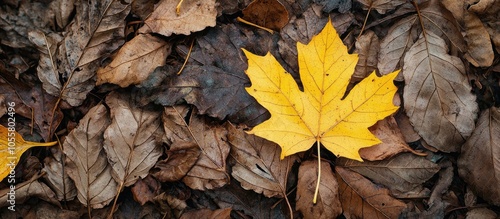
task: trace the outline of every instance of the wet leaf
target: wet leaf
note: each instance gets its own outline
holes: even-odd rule
[[[152,171],[152,175],[156,178],[162,182],[172,182],[180,180],[190,171],[197,161],[200,155],[200,149],[196,143],[192,142],[177,141],[171,144],[169,150],[165,153],[169,156],[164,160],[157,162]]]
[[[243,11],[243,17],[244,19],[260,26],[268,28],[273,30],[280,31],[288,22],[288,13],[285,7],[277,0],[255,0],[247,6]]]
[[[97,71],[97,80],[96,85],[100,85],[104,83],[111,83],[116,84],[122,87],[126,87],[132,84],[138,84],[144,80],[153,72],[156,67],[164,65],[167,57],[170,53],[171,47],[169,43],[157,37],[147,34],[140,34],[120,48],[112,62],[105,67],[101,68]]]
[[[179,2],[175,0],[161,0],[156,7],[152,14],[144,21],[145,25],[138,31],[141,33],[158,33],[167,36],[174,34],[181,34],[188,35],[192,32],[200,31],[206,28],[215,26],[217,11],[215,8],[215,0],[196,0],[184,1],[181,7],[179,15],[176,12],[176,7]]]
[[[248,135],[240,128],[235,127],[231,124],[228,124],[228,142],[231,146],[231,156],[236,160],[236,164],[232,168],[232,176],[241,183],[241,186],[246,189],[251,189],[258,193],[262,193],[267,197],[284,197],[286,193],[287,178],[293,164],[299,158],[296,156],[290,156],[280,161],[280,154],[281,148],[274,143],[253,135]]]
[[[496,205],[500,205],[500,109],[495,107],[485,110],[480,116],[475,130],[462,147],[462,152],[458,160],[458,173],[478,195],[492,204]]]
[[[477,98],[470,92],[471,88],[464,74],[465,70],[464,66],[460,59],[456,57],[448,55],[446,45],[444,41],[432,32],[428,32],[426,37],[422,36],[420,38],[405,55],[405,63],[403,70],[406,84],[403,96],[405,109],[411,123],[424,140],[432,146],[444,152],[455,152],[459,151],[461,145],[472,132],[474,128],[474,121],[478,107],[475,99]]]
[[[144,178],[149,174],[149,170],[153,167],[162,153],[160,137],[163,133],[160,122],[161,111],[152,106],[141,107],[137,106],[133,96],[129,93],[123,94],[116,92],[112,92],[106,96],[106,104],[109,106],[111,115],[111,123],[106,129],[104,133],[104,148],[112,168],[112,176],[119,185],[128,186],[132,185],[140,178]]]
[[[424,157],[413,155],[409,153],[402,153],[400,154],[388,159],[380,161],[372,161],[360,162],[341,158],[336,164],[361,174],[379,184],[381,184],[393,191],[400,193],[405,193],[414,190],[422,191],[422,184],[435,175],[440,169],[438,165],[428,160]]]
[[[299,152],[308,150],[315,142],[319,142],[336,155],[353,159],[362,160],[357,151],[361,148],[371,146],[381,142],[368,131],[369,127],[397,110],[392,101],[396,89],[392,81],[396,77],[397,71],[382,78],[372,74],[352,89],[345,99],[342,99],[357,62],[357,55],[350,55],[330,22],[329,22],[320,34],[314,37],[309,44],[305,45],[298,43],[297,46],[301,80],[304,86],[304,93],[299,89],[296,83],[270,53],[265,56],[258,56],[244,50],[250,64],[246,72],[252,82],[252,86],[245,89],[252,96],[271,113],[271,118],[252,129],[250,133],[267,139],[279,144],[282,148],[281,158]]]
[[[90,111],[79,121],[79,125],[69,133],[63,145],[64,151],[66,155],[66,170],[71,179],[74,181],[78,192],[77,196],[79,201],[86,206],[93,208],[101,208],[107,205],[116,196],[117,190],[117,184],[111,176],[111,166],[107,160],[106,154],[103,148],[104,132],[110,123],[109,113],[104,105],[100,104],[88,110]]]
[[[380,187],[372,183],[361,175],[338,166],[335,167],[337,179],[339,183],[339,188],[340,200],[342,204],[344,216],[348,218],[364,218],[368,217],[375,218],[397,218],[406,207],[406,204],[390,196],[388,190],[382,187]]]
[[[15,167],[19,162],[21,157],[24,152],[33,147],[43,146],[48,147],[57,144],[57,142],[52,142],[44,143],[25,141],[21,135],[15,131],[15,126],[10,126],[8,128],[0,124],[0,157],[4,158],[0,161],[0,180],[3,180]],[[12,122],[15,124],[15,116],[14,119]]]
[[[222,125],[211,125],[208,119],[198,116],[196,110],[193,111],[187,121],[184,120],[188,112],[186,106],[177,106],[175,107],[166,107],[162,118],[166,135],[170,142],[177,142],[182,141],[195,143],[201,150],[200,156],[194,165],[182,180],[187,185],[191,188],[201,190],[212,189],[221,187],[228,183],[230,178],[226,170],[226,159],[229,154],[230,147],[227,142],[227,131]]]
[[[321,176],[322,176],[320,184],[317,203],[315,204],[309,201],[313,199],[315,187],[317,180],[318,164],[316,160],[314,161],[304,161],[299,168],[296,203],[296,209],[302,213],[305,219],[326,218],[335,218],[342,213],[342,207],[339,198],[339,190],[337,181],[329,163],[325,162],[321,162]]]

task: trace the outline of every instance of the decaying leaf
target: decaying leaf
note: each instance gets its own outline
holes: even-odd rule
[[[152,175],[156,178],[162,182],[172,182],[180,180],[189,172],[192,167],[197,161],[200,155],[200,148],[193,142],[177,141],[174,143],[170,143],[170,149],[165,153],[169,156],[164,160],[157,162],[152,171]]]
[[[120,48],[112,62],[104,68],[100,68],[97,72],[97,79],[96,86],[105,83],[111,83],[116,84],[122,87],[126,87],[132,84],[138,84],[148,77],[149,75],[156,67],[164,65],[166,61],[166,57],[170,54],[171,46],[164,40],[149,34],[140,34]]]
[[[382,141],[382,143],[375,145],[371,147],[363,148],[359,150],[360,156],[364,159],[372,161],[379,160],[383,160],[390,157],[402,152],[411,152],[418,155],[425,155],[415,151],[409,147],[404,138],[393,116],[389,116],[384,119],[379,121],[373,126],[368,129],[376,136],[376,137]]]
[[[90,111],[79,121],[79,125],[68,134],[63,145],[64,151],[66,155],[66,171],[70,177],[75,183],[78,193],[77,197],[80,202],[86,206],[93,208],[101,208],[107,205],[117,195],[117,184],[111,175],[111,166],[107,160],[106,154],[103,148],[104,132],[110,123],[109,113],[104,105],[100,104],[88,110]]]
[[[325,162],[321,162],[321,175],[322,177],[319,189],[318,200],[316,204],[310,202],[313,198],[315,191],[314,185],[316,185],[318,168],[318,164],[316,160],[312,161],[304,161],[299,168],[296,202],[296,209],[302,213],[305,219],[311,219],[322,218],[326,219],[331,218],[335,218],[342,213],[342,207],[339,198],[339,190],[337,181],[329,163]]]
[[[180,34],[189,35],[190,33],[202,30],[209,26],[211,27],[215,26],[217,13],[215,0],[194,0],[184,1],[181,6],[180,14],[176,14],[176,7],[179,2],[176,0],[161,0],[158,4],[153,12],[144,22],[144,26],[138,31],[141,33],[158,33],[167,36],[174,34]]]
[[[201,209],[193,211],[189,211],[185,212],[181,215],[180,219],[204,218],[209,219],[230,219],[231,208],[225,208],[223,209],[212,210],[208,209]]]
[[[135,102],[134,97],[129,93],[123,94],[116,92],[112,92],[106,96],[106,104],[109,106],[111,114],[111,123],[106,129],[104,133],[104,148],[112,168],[112,175],[116,182],[121,186],[129,186],[136,182],[139,178],[144,178],[149,174],[149,170],[153,167],[162,153],[161,142],[160,142],[163,131],[160,125],[160,119],[161,111],[152,106],[139,107]]]
[[[240,48],[249,46],[262,54],[273,45],[273,39],[270,34],[265,31],[240,25],[231,24],[227,25],[223,24],[207,30],[206,34],[197,38],[188,62],[181,75],[175,75],[182,65],[168,66],[158,69],[153,74],[157,73],[164,81],[156,87],[140,84],[144,88],[148,88],[145,99],[166,106],[172,106],[182,102],[195,105],[200,114],[205,114],[220,119],[227,119],[234,123],[244,123],[252,127],[261,122],[269,116],[265,109],[261,106],[243,89],[249,81],[244,72],[247,66]],[[187,55],[189,48],[178,46],[177,51]]]
[[[32,197],[36,197],[48,202],[54,205],[61,207],[60,203],[58,201],[55,193],[44,183],[37,180],[38,176],[36,176],[32,179],[15,185],[16,190],[15,191],[15,196],[14,198],[9,194],[10,190],[10,186],[0,191],[0,208],[7,206],[11,206],[8,200],[15,200],[15,204],[21,204],[28,200],[28,199]]]
[[[15,125],[7,127],[0,125],[0,157],[2,158],[0,164],[0,180],[3,180],[12,170],[13,172],[16,165],[17,165],[23,153],[29,149],[33,147],[43,146],[47,147],[55,145],[57,142],[40,143],[36,142],[25,141],[19,133],[15,131]],[[10,124],[15,124],[15,117],[12,117],[12,121],[11,119],[7,120],[12,123]],[[13,178],[15,175],[15,171],[12,176]]]
[[[352,89],[346,98],[342,99],[357,62],[357,55],[349,55],[330,21],[319,35],[314,37],[308,45],[297,43],[299,66],[304,92],[300,91],[295,81],[283,68],[270,53],[265,56],[258,56],[244,50],[250,64],[246,72],[252,82],[252,86],[245,89],[252,96],[271,113],[271,118],[255,127],[249,132],[277,143],[282,147],[281,158],[310,148],[315,142],[319,142],[336,155],[353,159],[362,160],[357,151],[361,148],[371,146],[381,142],[367,130],[377,121],[395,112],[398,108],[392,102],[394,94],[397,89],[393,84],[393,80],[396,76],[397,72],[381,77],[372,74]]]
[[[70,178],[63,165],[60,158],[62,158],[60,150],[56,151],[58,152],[53,153],[53,157],[46,157],[44,160],[44,166],[43,170],[46,174],[42,177],[46,180],[48,186],[55,192],[58,201],[69,201],[74,199],[77,195],[77,189],[74,182]]]
[[[280,147],[274,143],[253,135],[248,135],[240,128],[235,128],[232,124],[228,124],[228,142],[231,146],[231,156],[236,160],[236,164],[232,168],[232,176],[241,183],[241,186],[246,189],[251,189],[258,193],[262,193],[267,197],[284,197],[287,193],[286,188],[287,178],[293,164],[298,158],[296,155],[290,156],[280,161]]]
[[[154,203],[154,198],[158,196],[160,191],[161,186],[160,182],[159,182],[149,175],[144,179],[140,179],[131,187],[131,191],[133,195],[135,201],[139,203],[142,207],[143,206],[149,201]]]
[[[223,186],[228,183],[230,178],[226,170],[226,159],[229,154],[230,147],[227,142],[227,130],[223,127],[219,125],[210,125],[209,120],[199,117],[195,109],[187,121],[184,120],[187,115],[188,111],[185,106],[176,106],[174,107],[166,107],[162,119],[164,123],[165,134],[170,142],[174,142],[182,141],[195,143],[201,149],[201,153],[195,164],[182,180],[185,184],[194,189],[202,190],[218,188]]]
[[[400,193],[405,193],[414,190],[420,191],[422,188],[422,184],[428,180],[437,173],[441,169],[438,165],[428,160],[424,157],[418,156],[408,153],[402,153],[391,158],[381,161],[372,161],[360,162],[343,158],[339,159],[336,164],[354,171],[372,180],[377,183],[381,184],[393,191]]]
[[[42,57],[37,70],[38,75],[48,93],[67,101],[71,106],[78,106],[85,100],[87,95],[95,86],[95,74],[103,59],[123,44],[124,38],[125,17],[127,16],[130,10],[129,4],[123,1],[115,0],[107,0],[100,2],[76,2],[76,12],[74,20],[68,28],[68,31],[60,43],[60,45],[56,45],[60,38],[53,34],[49,35],[38,32],[32,32],[30,35],[30,40],[37,45]]]
[[[336,174],[339,185],[340,202],[342,203],[343,213],[346,218],[398,218],[402,211],[407,207],[405,203],[390,196],[388,190],[372,183],[361,175],[338,166],[336,166],[335,169],[337,174]]]
[[[464,66],[459,58],[448,55],[446,43],[439,37],[431,32],[427,32],[425,37],[421,35],[419,39],[406,54],[404,58],[405,62],[403,72],[405,79],[405,91],[403,95],[405,109],[411,123],[424,140],[432,146],[444,152],[454,152],[459,151],[461,145],[472,132],[474,128],[474,122],[478,108],[476,101],[476,97],[471,93],[471,88],[464,74],[465,70]]]
[[[462,152],[458,160],[458,170],[459,174],[478,195],[492,204],[496,205],[500,205],[500,109],[492,107],[484,111],[479,118],[476,129],[463,146],[461,152]]]
[[[355,44],[356,48],[356,52],[359,54],[359,59],[352,77],[353,77],[353,81],[360,81],[376,70],[378,61],[377,59],[379,50],[379,40],[373,31],[367,31],[366,33],[359,37]]]
[[[285,26],[288,22],[288,13],[285,7],[277,0],[255,0],[247,6],[242,12],[245,20],[249,21],[255,24],[274,30],[278,31]]]
[[[363,5],[363,9],[366,10],[370,9],[374,9],[381,14],[385,14],[386,12],[390,10],[394,10],[397,6],[401,5],[407,1],[404,0],[356,0]]]

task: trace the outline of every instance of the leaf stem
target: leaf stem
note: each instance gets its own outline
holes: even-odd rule
[[[313,204],[316,204],[317,200],[317,198],[319,191],[321,175],[321,164],[320,147],[320,142],[318,141],[316,141],[317,145],[318,157],[318,175],[317,180],[316,187],[313,199]]]

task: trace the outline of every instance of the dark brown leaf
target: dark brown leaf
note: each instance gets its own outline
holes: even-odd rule
[[[402,153],[386,160],[378,161],[370,161],[360,162],[344,158],[340,158],[337,162],[337,164],[361,174],[377,183],[381,184],[393,191],[397,193],[405,193],[414,190],[418,191],[422,190],[422,184],[428,180],[441,169],[438,165],[428,160],[424,157],[417,156],[409,153]]]
[[[241,128],[237,128],[231,124],[228,124],[228,142],[231,146],[231,156],[236,160],[236,164],[232,168],[232,176],[241,183],[241,186],[246,189],[251,189],[258,193],[262,193],[267,197],[284,197],[286,193],[287,178],[293,164],[298,159],[298,155],[292,155],[280,160],[281,149],[277,144],[256,136],[246,134]]]
[[[175,107],[166,107],[162,119],[164,124],[165,133],[169,142],[192,142],[199,146],[201,153],[195,164],[189,171],[186,176],[182,179],[185,184],[194,189],[202,190],[218,188],[223,186],[229,182],[229,176],[226,170],[226,159],[229,154],[230,147],[227,143],[227,130],[223,127],[219,125],[210,125],[209,120],[198,116],[196,110],[192,111],[187,123],[184,119],[188,112],[185,106],[177,106]]]
[[[201,209],[193,211],[188,211],[182,214],[180,218],[181,219],[203,218],[210,219],[230,219],[231,208],[226,208],[224,209],[211,210],[209,209]]]
[[[465,143],[462,148],[461,154],[458,160],[458,173],[479,196],[491,203],[495,205],[500,205],[500,109],[494,107],[484,111],[481,115],[478,121],[477,126],[473,133]]]
[[[165,153],[169,156],[164,160],[162,160],[157,163],[152,171],[152,175],[156,178],[162,182],[172,182],[177,181],[183,178],[191,169],[197,161],[200,155],[200,149],[196,143],[189,141],[177,141],[171,144],[169,150]]]
[[[159,195],[160,190],[161,186],[160,183],[153,178],[149,175],[144,179],[140,179],[131,187],[131,191],[133,195],[135,202],[136,200],[139,204],[144,205],[147,201],[153,202],[155,197]]]
[[[382,187],[380,187],[372,183],[361,175],[338,166],[336,166],[335,169],[337,174],[336,174],[339,185],[340,200],[342,204],[344,216],[348,218],[397,218],[406,207],[406,204],[390,196],[388,190]]]
[[[302,213],[305,219],[324,218],[326,219],[331,218],[335,218],[342,213],[342,207],[339,198],[339,189],[337,181],[329,163],[325,162],[321,162],[321,178],[318,195],[316,203],[313,203],[313,199],[318,178],[318,163],[315,159],[314,161],[304,161],[299,168],[296,203],[296,209]]]
[[[247,6],[243,11],[244,19],[253,23],[273,30],[280,31],[288,22],[288,13],[285,7],[277,0],[255,0]]]

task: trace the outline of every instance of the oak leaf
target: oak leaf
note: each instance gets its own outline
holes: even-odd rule
[[[53,146],[58,142],[52,142],[42,143],[26,141],[23,138],[15,129],[10,127],[8,128],[0,124],[0,157],[2,158],[2,162],[0,162],[0,180],[3,180],[15,166],[19,161],[22,154],[29,149],[33,147],[42,146]]]
[[[358,160],[362,160],[357,151],[361,148],[381,143],[367,128],[399,109],[391,102],[397,89],[392,82],[397,75],[397,71],[382,77],[372,74],[355,86],[345,98],[343,98],[359,57],[355,54],[349,54],[330,21],[319,35],[314,37],[308,45],[297,43],[299,69],[304,92],[300,91],[294,79],[283,68],[272,55],[258,56],[244,50],[249,62],[249,66],[246,72],[252,82],[252,86],[245,89],[262,105],[270,111],[272,117],[254,128],[249,132],[277,143],[282,147],[281,158],[309,149],[314,142],[320,143],[336,155]]]

